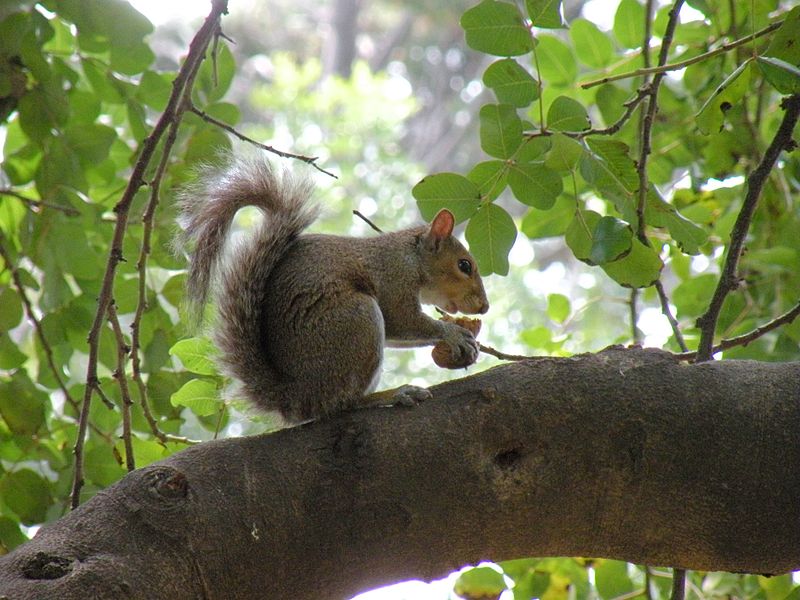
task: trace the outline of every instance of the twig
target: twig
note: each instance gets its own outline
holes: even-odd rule
[[[273,147],[259,142],[243,134],[229,125],[209,115],[205,112],[193,105],[188,109],[205,121],[214,125],[230,133],[239,139],[283,158],[290,158],[302,161],[310,165],[319,171],[335,179],[339,177],[320,167],[316,162],[319,157],[311,157],[279,150]]]
[[[170,125],[155,174],[150,184],[150,197],[142,218],[143,226],[143,238],[137,263],[138,281],[138,295],[136,311],[131,326],[131,343],[132,377],[137,386],[140,404],[144,415],[154,436],[163,444],[169,441],[189,444],[195,442],[185,437],[168,434],[162,432],[151,410],[146,385],[141,374],[141,354],[140,327],[142,318],[147,306],[146,290],[147,272],[147,262],[151,249],[151,239],[155,212],[160,200],[160,186],[169,161],[170,154],[177,137],[179,122],[174,120]],[[195,71],[184,87],[184,97],[181,102],[186,105],[197,71]]]
[[[739,346],[745,346],[773,330],[783,325],[793,322],[800,314],[800,302],[788,311],[765,324],[747,333],[736,337],[723,340],[712,348],[712,354]],[[698,352],[684,352],[675,356],[679,359],[693,361],[696,357]]]
[[[667,318],[673,332],[673,334],[682,352],[688,352],[688,347],[686,344],[678,323],[676,319],[673,315],[669,306],[669,300],[664,289],[662,282],[658,280],[655,285],[659,298],[663,315]]]
[[[484,353],[493,356],[502,360],[514,361],[518,361],[549,358],[551,357],[517,355],[507,354],[499,351],[489,346],[483,344],[479,344],[479,350]]]
[[[16,198],[27,205],[32,210],[44,207],[60,211],[66,215],[72,217],[79,216],[81,212],[71,207],[63,206],[47,202],[46,201],[33,199],[11,189],[4,188],[0,190],[0,195],[2,195]]]
[[[747,233],[764,185],[781,152],[794,146],[792,133],[800,115],[800,94],[795,94],[784,99],[781,105],[785,112],[781,123],[773,139],[756,168],[749,174],[747,182],[747,191],[741,208],[731,233],[731,241],[726,255],[722,273],[706,313],[697,320],[697,326],[702,330],[696,358],[697,362],[710,360],[713,355],[713,340],[719,315],[726,296],[738,287],[739,279],[737,274],[738,266]]]
[[[641,343],[641,330],[637,327],[638,317],[638,308],[637,304],[639,291],[638,288],[632,288],[630,294],[628,302],[629,308],[629,313],[631,325],[631,333],[632,343],[636,345]]]
[[[119,386],[121,398],[121,404],[120,408],[123,428],[122,437],[126,455],[125,459],[126,467],[129,472],[135,470],[135,461],[132,444],[131,417],[130,410],[132,403],[125,373],[126,359],[130,350],[125,341],[118,317],[115,304],[112,300],[108,308],[108,318],[113,330],[117,344],[117,367],[113,375]]]
[[[227,0],[212,0],[211,11],[190,44],[188,53],[173,83],[173,89],[166,107],[150,134],[144,140],[130,178],[121,198],[114,208],[117,218],[108,259],[99,294],[97,310],[88,337],[89,352],[85,390],[78,423],[78,432],[74,448],[75,462],[73,483],[71,493],[71,504],[73,508],[78,506],[83,482],[83,447],[93,391],[98,387],[97,371],[99,347],[99,335],[111,301],[113,285],[117,266],[123,259],[122,246],[127,224],[128,213],[136,193],[145,183],[144,174],[163,135],[170,123],[180,119],[186,108],[182,102],[187,81],[192,80],[204,57],[206,49],[218,28],[218,23],[222,14],[227,12]]]
[[[13,284],[23,304],[27,318],[32,323],[40,344],[45,354],[48,366],[54,377],[60,390],[64,395],[65,399],[77,413],[79,410],[79,405],[72,397],[67,388],[61,373],[54,360],[52,349],[44,333],[40,320],[36,317],[33,306],[28,297],[16,266],[12,262],[10,256],[3,243],[5,239],[4,234],[0,230],[0,255],[5,263],[6,267],[10,272]]]
[[[671,595],[670,596],[670,600],[684,600],[685,595],[686,575],[686,570],[677,568],[673,570]]]
[[[357,210],[352,210],[353,214],[362,219],[366,223],[374,230],[379,233],[383,233],[383,231],[368,218],[359,211]]]
[[[783,23],[783,19],[770,25],[752,34],[721,46],[711,51],[698,55],[686,60],[662,65],[654,67],[639,69],[625,73],[606,77],[581,84],[581,88],[586,89],[614,81],[660,73],[665,73],[670,71],[679,70],[717,55],[722,54],[770,33],[779,28]]]
[[[639,192],[637,208],[637,237],[644,245],[649,245],[645,232],[644,212],[649,188],[649,181],[647,171],[647,164],[651,149],[652,128],[658,108],[658,90],[665,73],[661,72],[656,74],[649,86],[647,94],[647,103],[642,122],[640,156],[637,168],[639,176]],[[662,40],[658,63],[662,66],[666,63],[670,46],[673,38],[675,29],[679,21],[679,13],[684,0],[675,0],[669,14],[669,19]]]

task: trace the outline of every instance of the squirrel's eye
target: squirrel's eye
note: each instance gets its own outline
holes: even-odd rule
[[[458,262],[458,267],[460,271],[467,275],[472,275],[472,265],[470,261],[466,259],[460,259]]]

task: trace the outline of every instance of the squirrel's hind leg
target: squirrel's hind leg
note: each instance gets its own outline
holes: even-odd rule
[[[311,334],[307,333],[294,341],[302,344],[302,350],[294,355],[303,357],[291,367],[291,377],[296,383],[287,387],[282,412],[293,421],[315,419],[365,405],[365,397],[376,387],[379,381],[385,341],[383,317],[376,300],[368,294],[357,293],[353,294],[343,294],[331,302],[324,303],[326,307],[325,314],[320,314],[320,326],[313,326],[315,315],[308,315]]]

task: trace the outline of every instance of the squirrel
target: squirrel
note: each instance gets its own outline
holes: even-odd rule
[[[385,403],[380,393],[368,398],[379,382],[384,346],[407,347],[446,343],[454,360],[465,366],[476,361],[479,347],[471,332],[452,322],[436,320],[422,313],[421,303],[432,304],[449,313],[485,313],[489,306],[475,260],[453,234],[454,214],[443,208],[428,225],[363,238],[301,233],[318,217],[319,207],[310,200],[313,186],[307,178],[297,178],[286,170],[276,171],[266,158],[257,156],[228,157],[220,168],[208,168],[181,193],[179,224],[184,228],[178,247],[192,247],[186,287],[188,304],[195,316],[200,316],[211,294],[218,308],[212,336],[220,352],[218,361],[223,372],[241,383],[241,393],[260,409],[279,413],[289,424],[322,418],[344,410]],[[235,213],[246,205],[258,208],[265,217],[252,234],[226,254],[226,241]],[[431,396],[426,389],[403,385],[391,399],[400,404],[411,404]]]

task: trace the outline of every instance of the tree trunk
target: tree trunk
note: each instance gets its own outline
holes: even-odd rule
[[[346,598],[358,592],[405,578],[438,578],[467,563],[531,556],[591,556],[694,569],[777,574],[800,568],[800,364],[729,361],[685,365],[661,351],[613,348],[594,355],[538,359],[505,366],[433,388],[434,399],[418,407],[362,410],[268,435],[203,443],[131,474],[57,522],[43,528],[34,539],[0,560],[0,593],[12,598],[274,598]]]

